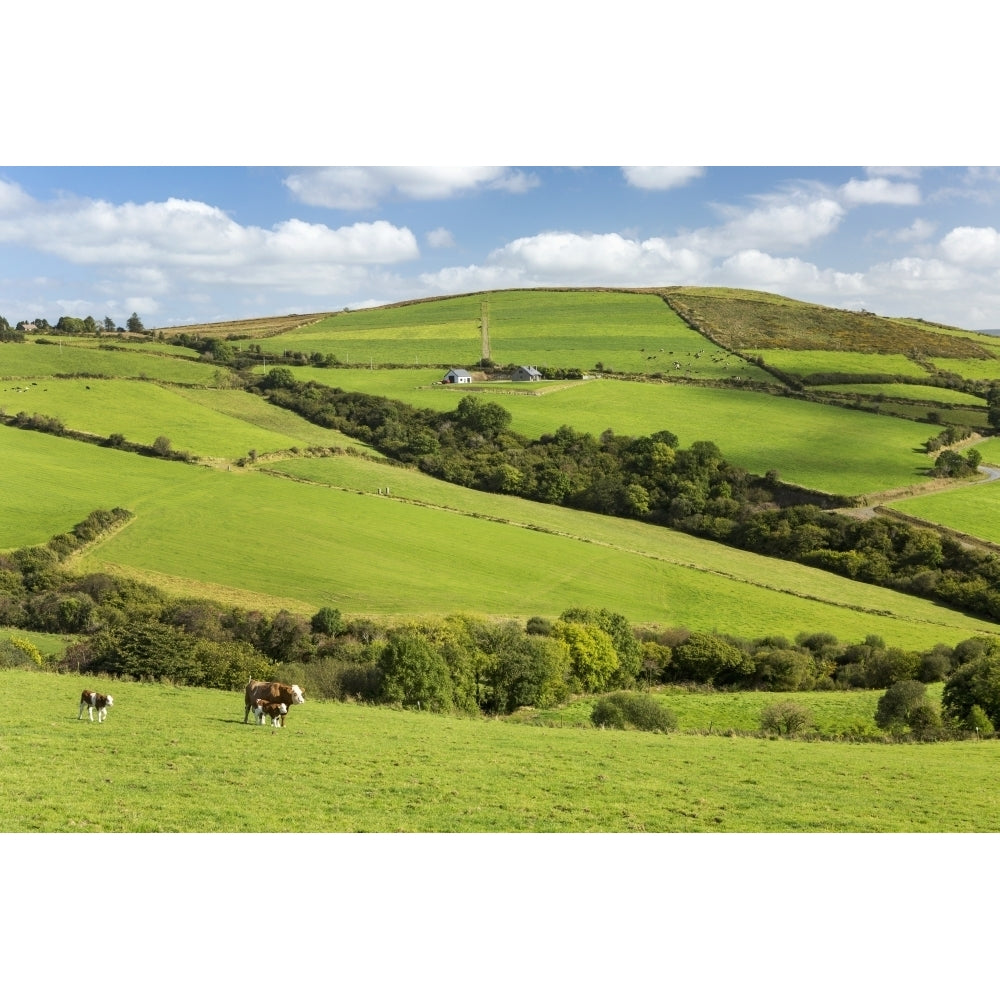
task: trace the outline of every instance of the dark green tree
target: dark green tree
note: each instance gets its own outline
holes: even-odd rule
[[[330,607],[321,607],[311,619],[312,632],[328,636],[336,636],[343,630],[342,614],[338,609]]]
[[[886,730],[900,730],[904,727],[923,728],[931,721],[926,709],[933,708],[928,700],[925,685],[913,679],[906,679],[897,682],[887,689],[878,702],[875,714],[875,721],[879,728]]]
[[[126,325],[128,332],[133,333],[142,333],[145,329],[143,324],[136,312],[133,312],[129,318]]]
[[[942,710],[947,719],[966,727],[973,707],[978,705],[995,728],[1000,728],[1000,639],[990,637],[977,641],[982,643],[982,653],[958,666],[945,682],[942,694]]]
[[[380,696],[382,701],[446,713],[453,705],[451,680],[447,662],[423,635],[413,629],[406,629],[391,635],[379,657],[378,664],[382,673]]]

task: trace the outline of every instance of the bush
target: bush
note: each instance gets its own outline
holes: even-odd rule
[[[986,736],[994,733],[994,727],[988,716],[978,704],[974,704],[970,710],[965,722],[964,728],[981,736]]]
[[[812,716],[808,707],[798,702],[792,701],[782,701],[765,706],[761,713],[761,729],[765,732],[773,732],[779,735],[791,735],[803,730],[812,724]]]
[[[377,700],[382,680],[382,673],[375,664],[358,662],[328,657],[323,657],[303,666],[304,684],[317,698],[343,701],[352,700],[372,702]]]
[[[591,721],[596,726],[619,729],[634,729],[651,732],[667,733],[677,728],[677,718],[671,710],[648,695],[636,692],[620,691],[614,692],[599,699],[591,714]]]
[[[908,725],[914,729],[930,726],[931,720],[928,710],[933,714],[933,723],[938,726],[937,714],[927,700],[925,685],[916,680],[906,679],[897,682],[887,689],[878,702],[875,717],[876,724],[882,729],[898,729]]]

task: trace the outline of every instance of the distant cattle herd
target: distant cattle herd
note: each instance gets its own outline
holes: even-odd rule
[[[304,692],[300,686],[268,681],[255,681],[250,677],[245,689],[245,707],[244,724],[248,721],[249,716],[252,710],[258,724],[265,725],[265,719],[270,719],[273,727],[282,728],[290,705],[304,703]],[[79,721],[87,710],[90,721],[94,721],[94,712],[97,711],[97,720],[100,724],[106,718],[108,709],[114,705],[113,696],[86,689],[81,694],[78,716]]]

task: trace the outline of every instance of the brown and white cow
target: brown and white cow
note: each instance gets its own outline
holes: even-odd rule
[[[94,721],[94,709],[97,709],[97,722],[103,722],[107,714],[108,708],[113,706],[113,697],[93,691],[85,689],[81,695],[78,720],[82,718],[84,710],[88,710],[90,722]]]
[[[280,703],[288,707],[294,704],[304,704],[304,691],[297,685],[287,685],[279,682],[263,681],[254,681],[250,678],[245,690],[245,709],[244,724],[248,721],[249,715],[258,699],[269,702]]]
[[[262,699],[256,699],[253,707],[253,711],[259,724],[265,724],[265,716],[270,717],[272,721],[273,726],[279,728],[283,726],[283,721],[282,717],[287,714],[287,706],[281,702],[273,702]]]

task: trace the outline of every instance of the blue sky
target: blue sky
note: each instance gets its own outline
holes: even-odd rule
[[[0,313],[12,323],[43,317],[54,323],[60,315],[110,317],[121,325],[134,310],[149,327],[361,306],[474,290],[555,285],[647,286],[685,284],[757,288],[828,305],[925,318],[975,329],[1000,327],[1000,170],[956,167],[527,167],[500,167],[0,167]]]

